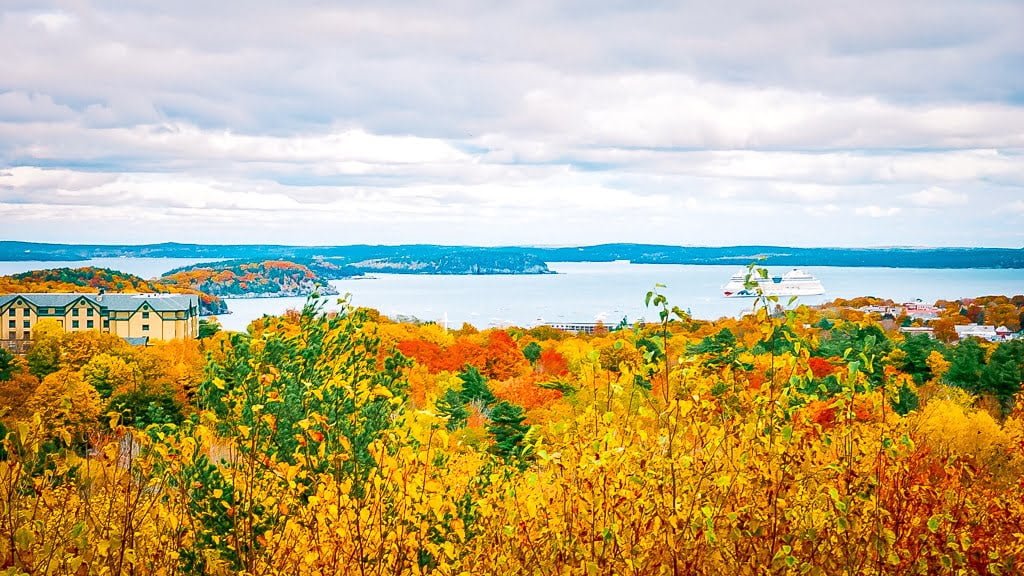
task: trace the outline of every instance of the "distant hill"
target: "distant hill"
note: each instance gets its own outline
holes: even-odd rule
[[[743,265],[761,256],[765,265],[926,268],[1024,268],[1024,249],[986,248],[802,248],[771,246],[698,247],[642,244],[611,244],[563,248],[414,245],[382,246],[367,245],[325,246],[157,244],[149,245],[67,245],[0,241],[0,260],[12,261],[35,260],[47,261],[123,257],[217,258],[251,262],[283,260],[299,263],[328,279],[346,277],[369,271],[400,273],[463,274],[535,274],[548,272],[545,262],[602,262],[625,260],[637,263]]]
[[[188,287],[182,287],[156,281],[145,280],[137,276],[105,268],[83,267],[81,268],[60,268],[40,270],[0,277],[0,293],[35,292],[76,292],[105,290],[109,292],[130,293],[182,293],[199,295],[201,315],[223,314],[227,312],[226,303],[219,297]]]
[[[321,294],[338,294],[337,290],[327,284],[326,279],[304,265],[288,261],[273,260],[258,262],[245,262],[233,261],[202,264],[175,269],[164,275],[159,281],[170,285],[192,289],[222,297],[268,297],[307,296],[315,292]]]

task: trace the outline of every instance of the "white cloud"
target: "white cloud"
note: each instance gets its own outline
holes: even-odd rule
[[[129,228],[146,236],[205,233],[220,241],[250,241],[254,230],[325,244],[351,233],[355,242],[381,240],[533,243],[617,240],[704,243],[749,241],[850,243],[953,242],[956,229],[975,243],[980,229],[1005,229],[955,211],[967,199],[1011,207],[1024,196],[1024,109],[1019,100],[1024,64],[1019,58],[1018,1],[996,0],[977,6],[950,0],[895,5],[869,0],[857,11],[782,1],[767,11],[754,0],[739,0],[728,12],[697,2],[642,4],[594,0],[582,19],[576,6],[539,2],[493,6],[476,3],[348,2],[339,7],[303,0],[281,4],[254,0],[241,12],[231,5],[187,0],[163,4],[157,18],[149,7],[112,0],[81,0],[50,10],[28,0],[9,0],[0,11],[0,208],[8,217],[8,238],[23,233],[45,239],[78,230],[84,242],[117,228],[103,223],[127,210],[155,225]],[[883,219],[911,206],[931,207],[896,227],[849,214]],[[1018,243],[1010,231],[993,241]]]
[[[855,214],[874,218],[893,217],[901,212],[900,208],[891,206],[887,207],[883,207],[876,205],[868,205],[866,206],[860,206],[855,208]]]
[[[951,191],[943,188],[935,187],[930,187],[908,195],[906,198],[914,205],[927,208],[938,208],[964,205],[968,203],[968,196],[963,193]]]

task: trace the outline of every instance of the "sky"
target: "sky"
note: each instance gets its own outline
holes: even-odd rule
[[[620,0],[490,2],[482,0],[374,1],[2,0],[0,15],[0,239],[76,243],[199,242],[203,243],[557,245],[635,242],[681,245],[910,246],[1024,246],[1024,3],[1019,0],[644,2]]]

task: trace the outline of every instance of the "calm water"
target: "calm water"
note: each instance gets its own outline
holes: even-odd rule
[[[710,319],[742,313],[750,307],[750,300],[722,298],[720,288],[738,268],[734,266],[644,265],[616,262],[612,263],[548,263],[559,274],[520,276],[463,276],[378,274],[369,279],[349,279],[330,282],[343,294],[348,293],[354,305],[377,308],[389,316],[402,315],[459,326],[466,321],[480,328],[513,324],[529,326],[545,322],[591,322],[598,319],[615,324],[625,316],[631,321],[656,318],[656,313],[643,307],[644,294],[657,283],[666,284],[664,291],[672,304],[688,310],[697,318]],[[996,270],[978,269],[956,270],[869,268],[804,267],[822,281],[827,291],[825,296],[800,299],[803,303],[814,304],[839,297],[876,296],[902,301],[920,299],[927,302],[971,296],[1024,293],[1024,270]],[[93,266],[110,268],[150,278],[179,266],[211,260],[155,258],[114,258],[72,262],[0,262],[0,275],[45,268]],[[275,298],[271,299],[227,300],[231,314],[219,318],[227,329],[242,330],[255,318],[303,306],[305,298]],[[787,268],[774,268],[771,273],[784,273]]]
[[[688,310],[697,318],[710,319],[743,313],[751,304],[749,300],[722,298],[720,288],[738,268],[734,266],[644,265],[617,263],[549,263],[549,267],[559,274],[534,276],[449,276],[377,274],[373,279],[349,279],[330,282],[342,293],[351,294],[353,304],[376,308],[389,316],[404,315],[460,326],[463,321],[481,327],[508,325],[527,325],[563,321],[590,322],[597,319],[615,324],[625,316],[631,321],[646,317],[654,320],[656,313],[643,307],[644,295],[657,283],[666,284],[664,291],[672,304]],[[960,270],[805,267],[823,282],[827,295],[799,300],[810,305],[839,297],[876,296],[902,301],[920,298],[926,302],[970,296],[1024,293],[1024,270]],[[241,330],[254,318],[302,306],[304,298],[258,300],[227,300],[233,314],[220,319],[227,328]],[[779,267],[770,271],[781,274],[787,270]]]

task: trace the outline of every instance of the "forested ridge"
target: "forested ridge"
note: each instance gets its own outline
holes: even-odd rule
[[[0,293],[92,292],[104,291],[122,293],[175,293],[196,294],[200,300],[201,315],[227,313],[227,306],[220,297],[188,286],[180,286],[158,280],[146,280],[140,277],[111,269],[91,267],[59,268],[38,270],[5,276],[0,276]]]
[[[325,295],[338,293],[327,283],[327,279],[318,275],[305,265],[287,261],[229,262],[202,264],[180,268],[167,272],[160,278],[161,282],[175,286],[185,287],[222,297],[238,297],[255,296],[274,297],[308,295],[315,293]]]
[[[654,290],[645,299],[659,322],[576,336],[547,327],[484,330],[393,322],[366,308],[327,313],[316,301],[283,316],[256,320],[245,333],[227,333],[207,324],[202,339],[134,349],[115,337],[94,333],[68,334],[42,326],[24,359],[0,354],[0,400],[4,406],[0,466],[0,535],[0,564],[14,573],[409,574],[862,574],[1021,573],[1024,558],[1024,402],[1021,397],[1024,341],[947,343],[922,336],[906,337],[851,306],[776,308],[786,303],[760,299],[756,315],[708,322],[693,319]]]
[[[744,265],[755,258],[763,258],[763,265],[924,268],[1024,268],[1024,248],[939,247],[811,248],[772,246],[683,246],[621,243],[586,246],[552,247],[520,246],[490,247],[428,245],[424,244],[404,245],[288,246],[276,245],[210,245],[170,243],[146,245],[67,245],[2,241],[0,245],[0,260],[80,260],[94,258],[135,257],[215,258],[254,261],[275,259],[293,261],[306,265],[312,260],[328,261],[332,267],[354,266],[358,271],[362,263],[373,263],[369,268],[386,268],[396,272],[462,274],[485,273],[546,273],[545,262],[607,262],[622,260],[641,263],[715,265]]]

